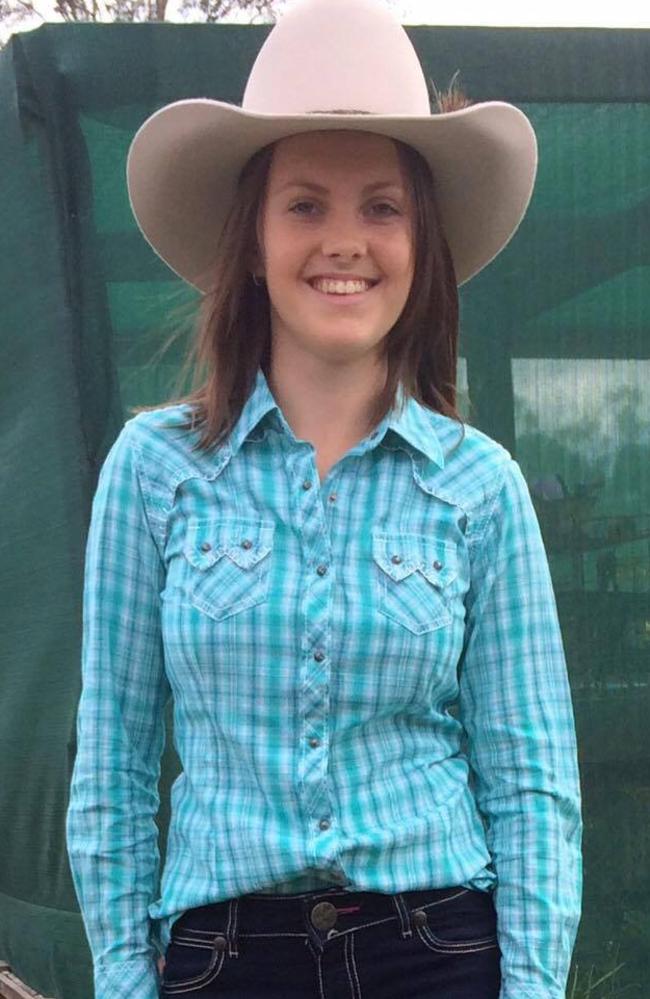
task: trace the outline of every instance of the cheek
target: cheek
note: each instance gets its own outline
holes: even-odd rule
[[[263,234],[266,262],[269,270],[280,271],[285,268],[292,255],[292,249],[295,243],[291,233],[279,220],[272,217],[266,219],[263,230]]]
[[[269,273],[273,274],[280,280],[291,280],[301,273],[304,266],[304,256],[301,252],[300,241],[285,233],[276,233],[277,237],[274,241],[267,254],[267,265]]]
[[[410,233],[401,230],[399,233],[395,233],[393,238],[388,241],[384,244],[383,251],[384,258],[387,264],[396,275],[407,275],[412,273],[414,269],[414,259],[415,255]]]
[[[400,254],[394,257],[394,262],[393,273],[396,279],[396,282],[402,286],[401,290],[403,292],[409,289],[414,276],[414,259],[406,247]]]

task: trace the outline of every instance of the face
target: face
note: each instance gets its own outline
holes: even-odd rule
[[[323,131],[292,136],[280,141],[274,150],[257,233],[264,256],[257,271],[265,276],[270,298],[273,350],[281,343],[283,356],[298,350],[333,364],[377,355],[381,342],[403,311],[413,279],[412,209],[407,179],[403,176],[396,146],[390,139],[372,133],[349,131]],[[313,287],[313,279],[328,276],[348,281],[353,278],[368,279],[374,284],[355,294],[340,294],[351,286],[332,285]]]

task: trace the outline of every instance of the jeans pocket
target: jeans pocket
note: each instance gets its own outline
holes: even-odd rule
[[[180,928],[173,932],[165,957],[165,964],[162,981],[162,996],[170,996],[194,991],[214,982],[222,972],[226,958],[228,944],[224,934],[187,928]]]
[[[425,904],[411,910],[413,928],[424,947],[439,954],[469,954],[498,947],[496,912],[491,893],[468,889],[461,889],[458,894],[438,903]]]

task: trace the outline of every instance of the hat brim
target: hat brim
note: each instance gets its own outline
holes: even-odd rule
[[[347,115],[326,114],[282,115],[253,113],[223,102],[201,98],[178,101],[159,109],[142,124],[131,143],[126,165],[128,195],[133,213],[144,236],[159,257],[179,276],[204,293],[210,287],[218,241],[241,169],[257,150],[288,135],[332,129],[369,131],[403,141],[418,150],[429,163],[435,179],[438,203],[459,286],[488,265],[512,238],[524,216],[532,195],[537,167],[537,140],[527,116],[513,105],[498,101],[473,104],[456,111],[425,116]]]

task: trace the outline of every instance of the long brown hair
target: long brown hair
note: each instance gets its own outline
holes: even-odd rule
[[[232,431],[253,388],[258,367],[269,376],[271,353],[270,302],[266,286],[253,283],[251,268],[257,249],[257,225],[262,209],[275,142],[255,153],[241,171],[232,204],[217,246],[212,289],[203,295],[198,312],[197,331],[186,357],[178,385],[193,371],[193,387],[188,394],[169,400],[164,406],[188,404],[191,412],[187,422],[173,424],[177,429],[201,431],[195,450],[219,446]],[[460,422],[463,439],[466,426],[456,408],[456,376],[459,308],[456,275],[435,198],[435,179],[425,158],[410,145],[394,139],[402,168],[410,182],[413,196],[415,265],[412,285],[402,313],[381,344],[387,360],[387,382],[376,400],[369,422],[375,426],[395,404],[397,388],[402,383],[405,399],[412,397],[425,406]],[[453,83],[447,95],[434,92],[439,111],[450,111],[471,103],[458,91],[453,91]],[[157,406],[132,407],[132,413],[161,408]]]

